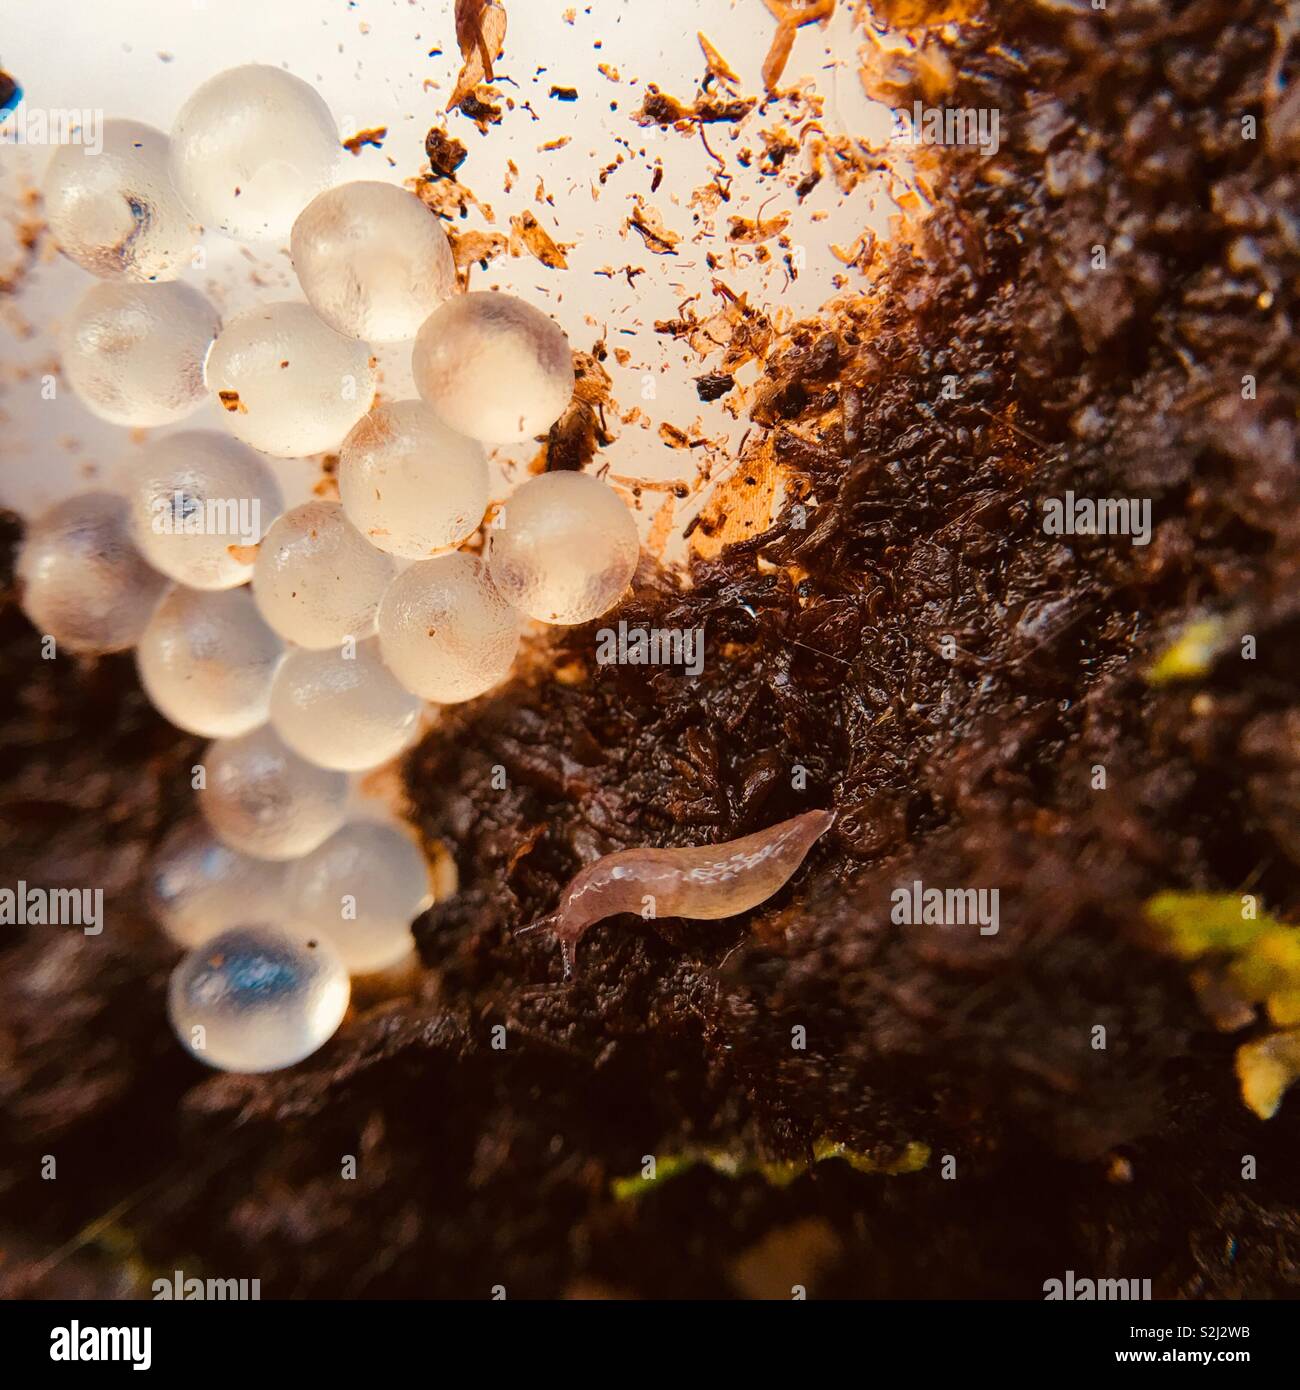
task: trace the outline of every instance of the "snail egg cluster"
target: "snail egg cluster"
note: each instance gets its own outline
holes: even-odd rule
[[[102,157],[58,150],[42,185],[51,231],[65,255],[96,278],[62,326],[62,374],[83,406],[104,420],[134,429],[176,425],[207,401],[225,429],[184,428],[149,440],[122,471],[122,489],[63,500],[30,526],[18,564],[24,609],[47,643],[89,656],[135,648],[141,686],[157,709],[178,727],[208,740],[195,784],[199,815],[171,829],[157,851],[146,884],[153,915],[186,955],[172,974],[168,1012],[179,1039],[200,1061],[229,1071],[266,1072],[303,1060],[334,1034],[348,1008],[351,975],[394,969],[412,954],[411,922],[432,902],[427,858],[403,829],[350,817],[351,777],[394,759],[415,740],[429,708],[482,696],[509,676],[527,620],[576,625],[606,612],[628,588],[639,556],[638,531],[622,498],[601,480],[578,472],[538,475],[493,511],[488,449],[542,437],[570,407],[575,381],[569,342],[550,316],[507,293],[461,293],[442,221],[414,194],[386,182],[338,182],[340,139],[329,109],[311,86],[277,68],[249,65],[215,75],[184,104],[169,135],[132,120],[106,122]],[[204,229],[248,242],[287,243],[303,298],[259,304],[227,320],[182,277],[203,263],[196,253]],[[338,495],[285,510],[276,461],[336,450]],[[377,402],[373,343],[410,342],[418,399]]]

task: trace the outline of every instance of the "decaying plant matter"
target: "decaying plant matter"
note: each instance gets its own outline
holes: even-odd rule
[[[455,11],[456,38],[464,63],[446,109],[450,111],[459,106],[472,96],[479,84],[492,81],[494,74],[493,65],[503,48],[507,25],[507,15],[504,6],[492,0],[457,0]]]

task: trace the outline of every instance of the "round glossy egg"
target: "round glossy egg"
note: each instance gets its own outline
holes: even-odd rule
[[[412,559],[427,558],[464,540],[480,525],[489,500],[489,473],[482,445],[445,427],[428,403],[413,399],[378,405],[357,424],[342,445],[338,474],[341,503],[350,521],[374,546],[391,554]]]
[[[192,413],[206,398],[203,366],[221,325],[215,309],[199,292],[182,283],[135,284],[106,282],[93,286],[74,307],[61,332],[61,360],[63,371],[75,394],[92,413],[117,425],[151,427],[175,422]]]
[[[180,729],[208,737],[229,737],[246,733],[267,721],[273,677],[283,649],[281,642],[259,614],[247,588],[207,592],[177,587],[161,602],[139,641],[136,656],[141,682],[154,707]]]
[[[324,941],[306,940],[272,925],[249,925],[223,931],[187,954],[172,972],[168,994],[168,1013],[177,1037],[195,1058],[216,1069],[245,1073],[265,1073],[291,1066],[315,1052],[335,1033],[346,1012],[350,996],[349,977],[336,952]]]
[[[392,184],[359,180],[339,185],[317,196],[298,217],[290,239],[293,264],[306,297],[323,320],[339,332],[371,342],[389,342],[413,339],[427,316],[456,290],[455,267],[448,239],[437,217],[411,192]]]
[[[201,945],[220,931],[250,920],[278,920],[287,906],[284,894],[285,863],[255,859],[232,849],[218,840],[200,819],[183,821],[168,834],[151,859],[145,882],[149,907],[172,940],[187,948]]]
[[[260,546],[254,568],[253,591],[258,607],[272,628],[288,641],[316,650],[342,644],[349,636],[359,641],[372,632],[379,603],[395,571],[394,561],[370,545],[348,521],[339,502],[321,500],[305,503],[279,517]]]
[[[128,465],[127,477],[134,536],[143,554],[162,572],[193,589],[225,589],[246,583],[253,576],[254,548],[281,510],[281,493],[277,481],[260,457],[241,442],[214,431],[182,431],[151,442]]]
[[[635,570],[639,552],[638,532],[630,511],[613,488],[593,476],[567,471],[541,474],[517,488],[493,523],[490,559],[491,578],[504,597],[518,609],[541,622],[577,625],[608,611],[625,591]]]
[[[519,645],[519,617],[494,588],[483,564],[475,557],[456,553],[413,564],[395,579],[385,593],[378,616],[378,632],[384,661],[404,688],[433,702],[453,703],[471,699],[498,684],[508,675]]]
[[[345,774],[317,767],[293,752],[268,726],[242,736],[215,740],[203,754],[204,784],[198,791],[198,805],[212,831],[227,845],[253,857],[285,861],[312,851],[343,823],[348,786]]]
[[[321,96],[307,83],[275,66],[247,65],[220,72],[197,89],[179,112],[171,132],[170,166],[173,182],[192,213],[205,225],[247,242],[285,238],[303,207],[333,180],[341,152],[336,123]]]
[[[542,311],[511,295],[487,291],[456,295],[438,307],[421,328],[413,352],[412,367],[417,389],[451,430],[486,443],[519,442],[545,433],[569,405],[575,381],[569,342],[560,327]]]
[[[368,346],[331,329],[307,304],[289,301],[250,308],[230,321],[215,340],[207,364],[207,384],[224,409],[224,422],[237,439],[277,458],[300,456],[337,448],[348,432],[372,405],[376,380]]]
[[[421,851],[408,836],[390,826],[368,821],[351,821],[315,851],[290,865],[287,880],[287,894],[296,922],[327,937],[353,975],[387,969],[406,957],[414,947],[409,925],[432,901],[428,871]]]
[[[271,690],[270,713],[272,725],[288,745],[314,764],[345,771],[370,769],[393,758],[409,744],[418,731],[423,701],[403,688],[383,664],[376,638],[357,643],[352,651],[332,647],[318,651],[296,649],[290,652],[277,670]]]
[[[53,506],[30,526],[16,561],[23,608],[39,633],[53,637],[57,645],[79,653],[105,653],[127,649],[139,639],[167,587],[167,581],[142,559],[131,538],[126,500],[113,494],[96,492],[77,495]]]
[[[63,253],[87,271],[101,278],[140,281],[170,281],[191,263],[201,230],[192,220],[169,177],[169,137],[152,127],[132,120],[110,119],[102,123],[102,147],[92,156],[84,145],[60,144],[51,159],[42,184],[43,208],[50,230]]]

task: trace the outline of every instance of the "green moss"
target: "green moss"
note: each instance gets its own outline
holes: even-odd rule
[[[1250,1002],[1270,1002],[1274,994],[1287,994],[1300,987],[1300,931],[1280,928],[1261,932],[1229,967],[1228,977],[1235,990]]]
[[[1276,991],[1270,995],[1267,1002],[1270,1019],[1278,1027],[1292,1027],[1300,1025],[1300,989],[1285,989]]]
[[[1155,895],[1144,906],[1145,919],[1163,936],[1163,945],[1174,954],[1189,960],[1213,951],[1239,952],[1252,946],[1263,933],[1279,930],[1282,924],[1264,912],[1251,919],[1243,917],[1243,904],[1241,895],[1168,891]]]
[[[1300,1076],[1300,1028],[1272,1033],[1240,1047],[1236,1055],[1236,1069],[1244,1101],[1261,1119],[1270,1119],[1277,1111],[1287,1090]]]
[[[901,1152],[891,1157],[880,1157],[855,1151],[842,1144],[822,1137],[814,1145],[814,1162],[819,1163],[828,1159],[841,1159],[858,1172],[891,1175],[899,1175],[917,1172],[927,1165],[930,1155],[929,1145],[914,1141],[907,1143]]]
[[[1289,1085],[1300,1077],[1300,976],[1300,931],[1259,910],[1254,917],[1243,916],[1244,901],[1241,895],[1164,892],[1147,901],[1143,912],[1162,949],[1187,961],[1216,956],[1223,958],[1218,973],[1226,991],[1244,1004],[1265,1005],[1271,1023],[1284,1031],[1271,1033],[1240,1046],[1236,1056],[1236,1070],[1244,1103],[1264,1120],[1275,1114]]]
[[[824,1136],[814,1142],[812,1164],[796,1160],[765,1160],[739,1151],[714,1148],[691,1149],[655,1158],[654,1176],[633,1175],[612,1179],[610,1190],[615,1199],[621,1202],[638,1198],[651,1189],[697,1167],[703,1166],[733,1180],[756,1174],[773,1187],[784,1188],[808,1172],[813,1165],[832,1159],[843,1160],[857,1172],[881,1175],[898,1175],[916,1172],[925,1167],[931,1154],[928,1145],[915,1141],[907,1143],[902,1150],[858,1151]]]
[[[656,1157],[654,1175],[649,1177],[640,1174],[613,1179],[610,1190],[617,1201],[627,1201],[639,1196],[645,1191],[694,1168],[699,1162],[698,1158],[686,1153]]]
[[[1146,680],[1152,687],[1203,678],[1230,643],[1232,632],[1222,618],[1210,617],[1196,620],[1183,627],[1174,641],[1161,652],[1145,673]]]

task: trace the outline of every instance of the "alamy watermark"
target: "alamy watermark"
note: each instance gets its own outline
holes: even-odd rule
[[[602,628],[597,633],[596,659],[598,664],[680,666],[687,674],[698,676],[703,669],[704,632],[703,628],[671,629],[631,627],[621,619],[616,629]]]
[[[170,1278],[164,1277],[154,1280],[151,1286],[153,1300],[160,1301],[260,1301],[260,1278],[227,1279],[186,1277],[182,1270],[176,1270]]]
[[[159,496],[151,500],[151,527],[155,534],[176,535],[225,535],[233,537],[249,547],[258,543],[261,536],[261,498],[198,498],[176,489],[171,497]]]
[[[926,887],[920,879],[910,885],[897,887],[891,893],[891,923],[902,925],[936,925],[944,927],[978,925],[980,936],[996,935],[999,930],[999,889],[991,889]]]
[[[69,1324],[54,1327],[50,1334],[50,1359],[54,1361],[113,1362],[131,1362],[134,1370],[148,1370],[151,1365],[151,1328],[130,1326],[106,1327],[83,1325],[76,1319]]]
[[[1065,1279],[1051,1278],[1043,1282],[1044,1301],[1149,1301],[1152,1297],[1152,1280],[1130,1278],[1105,1279],[1077,1278],[1073,1270],[1067,1270]]]
[[[918,99],[910,110],[900,107],[893,111],[894,130],[891,138],[894,142],[912,145],[977,146],[988,158],[996,155],[1000,146],[1000,111],[996,108],[961,108],[927,107]]]
[[[103,150],[104,114],[102,109],[34,108],[21,101],[18,106],[0,117],[0,145],[33,146],[80,145],[86,155],[99,155]]]
[[[0,887],[0,926],[55,925],[72,925],[81,927],[85,935],[99,935],[103,929],[103,890],[86,888],[52,889],[29,888],[24,880],[19,880],[16,888]]]
[[[1119,535],[1131,537],[1134,545],[1147,545],[1151,538],[1151,500],[1147,498],[1102,498],[1076,497],[1073,491],[1067,490],[1063,498],[1051,497],[1043,502],[1043,531],[1049,535]]]

